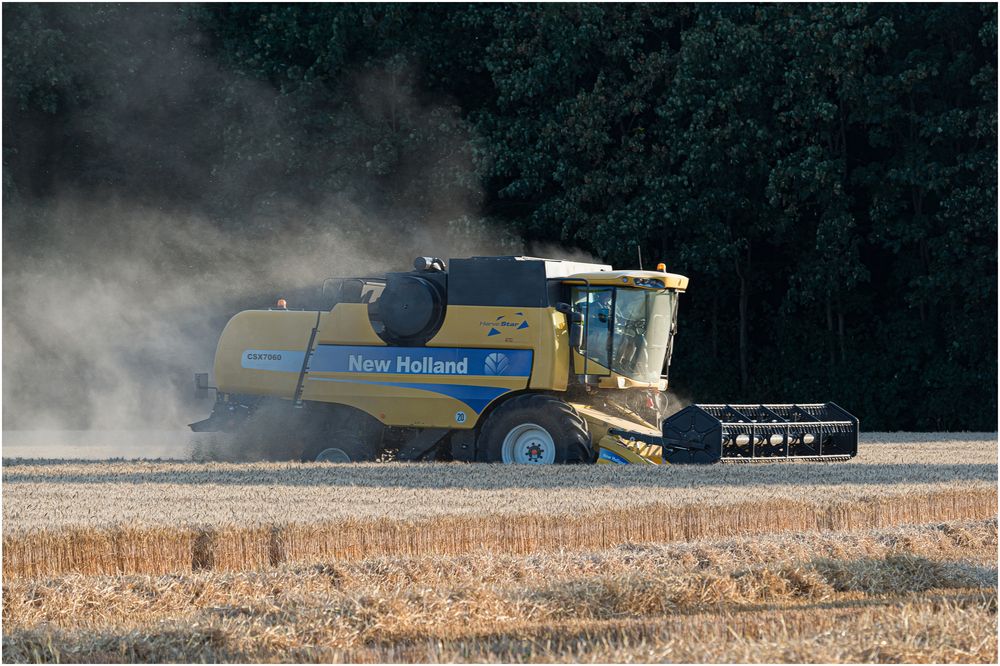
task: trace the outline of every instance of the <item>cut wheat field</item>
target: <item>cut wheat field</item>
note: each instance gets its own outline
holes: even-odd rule
[[[11,662],[258,662],[568,661],[795,662],[996,662],[996,520],[982,520],[845,533],[800,534],[676,544],[621,544],[617,548],[518,555],[477,554],[336,560],[309,566],[281,566],[249,572],[204,571],[172,575],[70,576],[9,581],[4,588],[4,659]]]
[[[3,460],[3,661],[755,661],[918,661],[991,663],[996,661],[997,442],[994,434],[864,435],[859,457],[851,462],[649,467],[605,466],[534,468],[457,464],[236,464],[173,462]]]

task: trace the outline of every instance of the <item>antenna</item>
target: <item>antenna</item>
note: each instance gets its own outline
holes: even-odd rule
[[[639,270],[643,270],[642,265],[641,246],[636,240],[636,244],[638,256]]]

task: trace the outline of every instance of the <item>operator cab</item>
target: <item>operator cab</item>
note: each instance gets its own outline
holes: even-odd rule
[[[661,272],[639,271],[610,271],[593,274],[573,275],[565,281],[570,287],[570,303],[578,326],[582,327],[581,344],[578,350],[576,373],[585,376],[618,376],[639,384],[656,385],[666,378],[676,324],[678,296],[687,287],[687,277]]]
[[[573,310],[584,315],[584,355],[606,369],[639,382],[648,383],[658,382],[664,369],[676,316],[677,292],[673,290],[648,291],[643,289],[598,286],[592,287],[574,287],[572,293]],[[599,371],[587,374],[603,374]]]

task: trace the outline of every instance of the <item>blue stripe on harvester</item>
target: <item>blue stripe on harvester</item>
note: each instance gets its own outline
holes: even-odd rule
[[[397,387],[421,390],[445,395],[461,401],[467,405],[478,414],[493,400],[511,389],[504,388],[447,384],[385,382],[345,379],[310,377],[309,381],[320,381]]]
[[[310,360],[309,371],[328,373],[355,372],[428,376],[433,375],[490,375],[501,374],[513,377],[528,377],[532,373],[533,351],[528,349],[466,348],[442,347],[390,347],[350,345],[318,344]],[[502,366],[504,372],[496,372],[487,367],[492,357],[494,368]],[[500,331],[494,328],[487,335],[499,335]],[[441,369],[434,371],[432,365],[437,363]],[[496,363],[496,359],[506,359],[501,365]]]

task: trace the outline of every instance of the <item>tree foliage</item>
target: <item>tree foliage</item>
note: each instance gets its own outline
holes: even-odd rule
[[[660,260],[693,280],[684,301],[672,380],[678,390],[700,401],[813,401],[833,398],[860,415],[868,428],[996,429],[997,394],[996,6],[992,5],[422,5],[236,5],[172,6],[4,5],[4,202],[50,197],[67,187],[102,190],[210,215],[229,227],[282,199],[314,201],[341,194],[404,230],[469,212],[534,240],[574,245],[621,266]],[[44,230],[5,218],[4,239],[15,244],[44,236]]]

